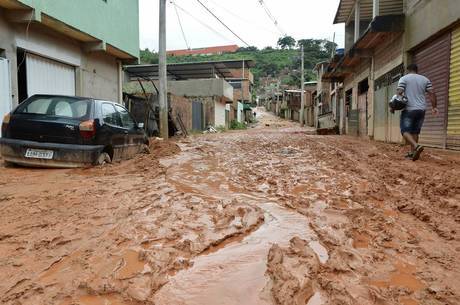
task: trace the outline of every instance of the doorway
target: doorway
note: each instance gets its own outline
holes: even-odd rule
[[[359,122],[358,135],[361,137],[368,137],[368,94],[369,88],[368,79],[366,78],[365,80],[361,81],[358,85],[358,110]]]

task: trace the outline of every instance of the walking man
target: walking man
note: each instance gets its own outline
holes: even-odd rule
[[[425,111],[427,107],[426,98],[427,94],[431,103],[433,115],[438,115],[437,102],[437,98],[430,80],[424,76],[418,74],[418,68],[416,64],[412,64],[407,67],[407,74],[400,79],[397,90],[397,94],[400,96],[406,96],[407,100],[407,107],[401,112],[400,125],[401,133],[408,144],[410,144],[412,149],[406,156],[414,161],[418,160],[425,147],[418,144],[419,136],[425,117]],[[394,112],[393,108],[390,112]]]

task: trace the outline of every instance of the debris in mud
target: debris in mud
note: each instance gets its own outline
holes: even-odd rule
[[[228,133],[200,135],[180,142],[183,152],[174,141],[151,140],[151,154],[99,168],[71,170],[42,170],[18,168],[0,168],[0,303],[7,305],[56,304],[60,305],[87,304],[205,304],[216,295],[220,304],[243,304],[250,296],[252,304],[303,304],[319,290],[325,304],[364,304],[399,305],[417,304],[460,305],[459,259],[460,203],[460,156],[454,153],[429,149],[417,164],[405,162],[402,147],[341,136],[312,136],[293,123],[264,114],[254,129]],[[156,302],[156,298],[167,289],[182,302]],[[328,250],[317,251],[313,242],[323,245]],[[194,299],[186,292],[187,288],[194,292]],[[267,279],[270,285],[263,290]]]
[[[181,151],[179,147],[174,141],[175,140],[164,140],[160,138],[150,138],[149,143],[150,153],[154,155],[157,158],[169,157],[178,153]]]
[[[309,247],[308,242],[297,237],[291,239],[288,247],[282,248],[275,244],[271,248],[268,254],[267,269],[267,273],[270,277],[270,281],[268,285],[276,304],[283,305],[305,305],[311,297],[315,294],[316,289],[316,279],[320,264],[318,258],[313,250]]]

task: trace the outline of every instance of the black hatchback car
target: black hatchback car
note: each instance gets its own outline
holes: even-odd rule
[[[8,163],[30,166],[57,167],[85,167],[130,158],[145,149],[148,144],[148,139],[141,124],[137,124],[128,111],[121,105],[113,102],[88,98],[51,95],[34,95],[23,102],[13,111],[4,118],[2,126],[2,137],[0,138],[1,154],[4,160]]]

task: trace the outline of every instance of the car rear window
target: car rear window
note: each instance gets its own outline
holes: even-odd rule
[[[41,97],[33,98],[33,97],[20,104],[15,113],[22,113],[53,116],[80,119],[85,119],[89,117],[91,108],[91,100],[84,100],[68,97]]]

